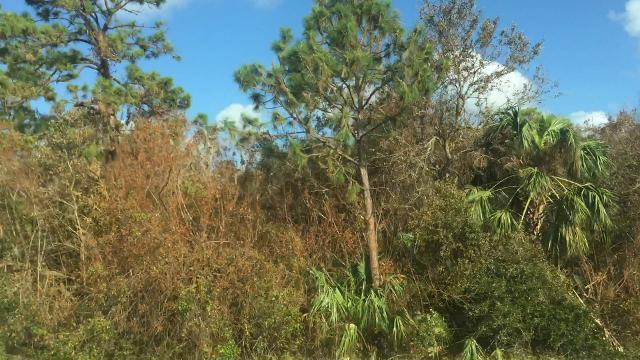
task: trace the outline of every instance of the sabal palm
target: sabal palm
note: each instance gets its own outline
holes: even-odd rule
[[[400,307],[394,305],[402,296],[404,290],[402,278],[397,276],[389,276],[380,288],[374,289],[368,286],[364,260],[350,267],[335,278],[325,271],[311,270],[317,292],[313,300],[310,313],[312,321],[318,326],[323,335],[335,339],[336,358],[345,358],[364,350],[375,354],[375,343],[371,340],[375,338],[378,333],[389,339],[394,347],[404,340],[406,327],[415,324],[407,311]]]
[[[488,223],[501,233],[509,232],[521,228],[541,239],[551,252],[558,256],[565,254],[583,254],[588,250],[590,241],[606,238],[606,231],[611,225],[609,210],[613,205],[611,193],[596,184],[607,172],[608,163],[605,148],[599,141],[581,136],[567,119],[551,115],[547,116],[533,109],[510,109],[497,114],[485,135],[486,155],[489,160],[479,187],[468,188],[467,199],[472,204],[474,216],[479,220]]]

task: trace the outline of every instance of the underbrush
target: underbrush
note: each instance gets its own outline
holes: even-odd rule
[[[385,234],[382,262],[384,281],[379,289],[370,288],[364,260],[357,262],[359,225],[346,221],[352,216],[348,201],[332,207],[331,197],[311,191],[315,184],[291,184],[286,166],[278,166],[280,180],[266,185],[260,174],[246,174],[222,161],[213,168],[203,167],[196,141],[184,141],[184,123],[139,123],[136,131],[121,138],[114,160],[103,162],[97,135],[78,118],[69,118],[36,138],[11,133],[0,135],[0,233],[1,237],[0,337],[8,354],[37,359],[140,359],[401,358],[432,359],[457,358],[614,358],[620,354],[613,352],[596,312],[581,302],[563,272],[547,263],[535,242],[520,234],[499,237],[489,233],[471,218],[462,191],[447,182],[435,182],[413,196],[416,201],[391,211],[401,232]],[[631,300],[609,311],[634,312],[638,305]],[[343,245],[339,243],[341,230],[347,228]],[[300,194],[301,204],[295,205],[296,194]]]
[[[611,347],[596,314],[581,301],[562,272],[548,263],[534,241],[520,234],[499,237],[486,232],[471,217],[461,192],[451,185],[435,184],[424,197],[426,201],[412,215],[407,231],[399,235],[398,245],[406,248],[402,255],[405,266],[421,270],[415,278],[417,288],[422,289],[420,299],[424,305],[433,307],[447,319],[461,350],[463,339],[474,339],[479,345],[490,353],[495,350],[519,353],[561,355],[570,358],[612,358],[619,355]]]

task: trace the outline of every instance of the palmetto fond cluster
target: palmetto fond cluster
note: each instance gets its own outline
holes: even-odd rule
[[[568,119],[551,115],[545,115],[534,109],[508,109],[497,114],[486,131],[483,141],[485,165],[478,175],[479,182],[486,185],[467,188],[467,199],[473,210],[473,216],[478,220],[487,224],[500,233],[506,233],[521,229],[540,239],[551,254],[558,258],[565,256],[586,254],[592,241],[606,240],[606,229],[612,226],[610,215],[613,206],[613,194],[599,183],[607,173],[609,166],[605,145],[576,130]]]
[[[376,345],[374,339],[385,338],[391,340],[389,346],[396,349],[405,339],[407,327],[416,325],[407,311],[395,305],[404,294],[404,286],[403,277],[393,276],[387,279],[379,289],[372,289],[368,284],[365,263],[361,261],[342,272],[335,278],[325,271],[313,269],[311,272],[317,293],[313,300],[310,314],[314,323],[324,335],[329,337],[331,341],[335,343],[336,357],[341,358],[359,353],[365,353],[376,354]]]

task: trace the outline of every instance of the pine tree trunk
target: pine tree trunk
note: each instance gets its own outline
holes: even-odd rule
[[[372,288],[379,288],[381,279],[380,279],[378,259],[378,247],[376,223],[373,208],[373,202],[372,200],[367,167],[362,164],[359,167],[361,177],[362,187],[365,204],[367,227],[367,239],[369,255],[369,268],[372,280]]]
[[[105,160],[108,162],[114,161],[117,155],[116,152],[116,144],[118,143],[120,130],[120,123],[117,117],[116,110],[111,106],[106,103],[99,104],[100,110],[106,124],[107,138],[107,147]],[[104,42],[104,40],[100,40],[97,45],[100,50],[100,64],[98,70],[100,77],[109,81],[113,81],[113,77],[110,64],[108,60],[103,54],[106,50],[102,50],[108,48]],[[98,38],[103,39],[106,37],[101,33]]]

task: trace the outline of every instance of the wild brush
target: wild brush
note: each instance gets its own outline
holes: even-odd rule
[[[314,322],[321,330],[323,336],[333,338],[336,357],[340,358],[360,352],[374,352],[381,342],[389,339],[391,348],[397,349],[406,338],[407,326],[413,322],[407,311],[396,311],[392,304],[399,299],[404,292],[403,278],[399,276],[388,277],[379,289],[370,288],[367,284],[364,262],[360,262],[358,265],[333,277],[325,271],[314,269],[311,272],[317,293],[313,301],[310,314]]]

